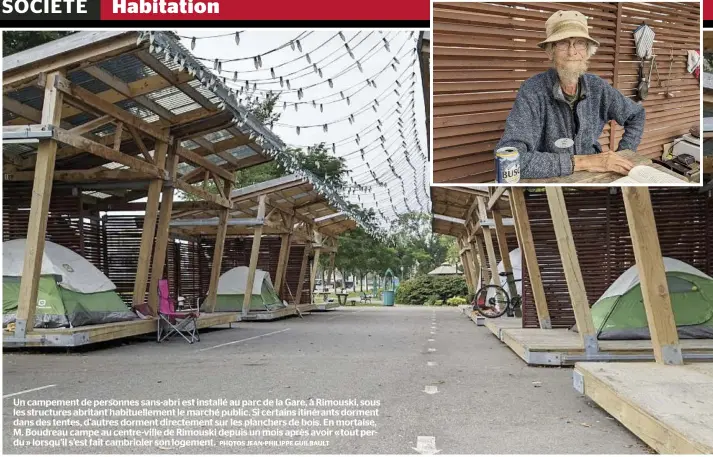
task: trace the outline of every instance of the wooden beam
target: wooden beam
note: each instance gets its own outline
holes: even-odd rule
[[[510,203],[522,254],[526,264],[537,312],[540,328],[545,329],[551,329],[552,327],[540,270],[533,239],[523,190],[517,186],[510,189]]]
[[[151,315],[157,315],[159,301],[158,290],[158,281],[163,278],[164,268],[167,248],[168,244],[169,228],[173,207],[174,191],[173,187],[165,187],[162,192],[158,224],[156,230],[156,238],[152,260],[151,275],[148,304]],[[173,180],[175,177],[178,159],[176,152],[177,143],[175,140],[167,153],[166,165],[169,175],[169,179]]]
[[[497,268],[497,259],[495,253],[492,237],[491,231],[489,227],[483,227],[482,229],[485,245],[487,252],[491,278],[496,285],[500,285],[499,274]]]
[[[152,176],[146,173],[123,169],[109,169],[102,167],[101,169],[81,170],[63,170],[55,171],[53,175],[53,180],[65,182],[79,182],[122,181],[132,181],[150,179]],[[33,181],[35,174],[33,171],[17,171],[4,174],[4,181]]]
[[[163,169],[155,165],[120,152],[96,142],[78,135],[72,134],[67,131],[60,128],[55,128],[53,134],[53,138],[59,142],[69,145],[110,161],[119,163],[127,166],[136,171],[148,174],[159,179],[163,179],[165,174]]]
[[[87,122],[76,127],[70,128],[68,131],[69,133],[77,135],[83,135],[106,125],[114,122],[111,116],[104,115],[92,120]]]
[[[221,274],[222,262],[225,240],[227,232],[228,209],[221,209],[219,215],[219,222],[216,235],[210,281],[208,294],[206,302],[206,308],[208,312],[214,312],[217,299],[217,291],[219,280]],[[252,292],[246,289],[246,294]]]
[[[495,228],[498,245],[504,270],[506,274],[508,292],[511,298],[517,295],[517,289],[510,259],[510,251],[501,215],[499,210],[493,208],[492,213],[495,224]]]
[[[279,256],[275,281],[275,289],[282,299],[281,291],[287,269],[287,264],[289,260],[289,254],[291,246],[291,242],[292,234],[288,233],[281,236],[281,244]],[[287,216],[286,226],[291,233],[292,230],[292,216]]]
[[[599,351],[596,332],[575,247],[563,192],[561,187],[546,187],[547,197],[565,276],[579,334],[586,354],[593,354]]]
[[[154,159],[150,154],[148,149],[143,141],[140,133],[133,127],[129,125],[127,127],[129,132],[135,143],[146,160],[148,162],[154,164]]]
[[[230,200],[219,195],[211,193],[207,191],[187,183],[181,179],[176,179],[174,182],[174,187],[185,192],[192,194],[206,201],[212,202],[226,208],[231,209],[232,207]]]
[[[37,162],[34,179],[23,264],[23,268],[16,320],[15,337],[24,338],[27,332],[34,328],[40,276],[44,250],[49,205],[51,194],[57,144],[54,139],[40,141],[37,153]],[[44,98],[41,123],[48,125],[58,125],[61,119],[62,103],[63,96],[54,86],[53,82],[62,75],[58,72],[47,75],[49,83],[44,92]]]
[[[255,228],[252,246],[248,273],[242,309],[242,314],[244,317],[248,315],[252,299],[252,293],[259,256],[260,247],[263,230],[263,226],[261,225]],[[264,219],[266,211],[266,195],[260,195],[258,202],[258,212],[257,217],[260,219]]]
[[[188,162],[196,166],[201,167],[223,178],[232,182],[234,181],[234,174],[220,167],[209,160],[183,147],[178,147],[178,154]]]
[[[163,142],[170,142],[169,135],[157,127],[148,123],[128,112],[105,100],[85,89],[73,83],[65,78],[62,78],[55,81],[56,87],[72,99],[78,100],[82,103],[125,123]]]
[[[498,201],[502,197],[504,193],[507,189],[506,187],[497,187],[492,194],[488,201],[487,206],[488,209],[491,210],[495,207]]]
[[[122,122],[118,122],[115,129],[114,136],[113,149],[117,151],[120,151],[122,140],[123,128],[124,124]]]
[[[622,189],[630,233],[637,266],[641,282],[641,289],[656,362],[660,364],[673,365],[682,365],[683,361],[675,319],[673,314],[666,275],[649,191],[647,187],[626,187]]]
[[[302,293],[305,279],[307,272],[308,265],[309,261],[309,256],[311,248],[311,243],[307,241],[304,247],[304,251],[301,265],[300,272],[298,279],[298,284],[296,292],[293,301],[293,305],[299,305],[300,303]]]
[[[320,256],[322,249],[322,234],[316,231],[315,230],[313,235],[315,243],[315,253],[310,278],[310,294],[313,294],[315,287],[315,283],[317,271],[319,267],[319,262]]]
[[[167,121],[172,122],[176,116],[167,109],[163,107],[154,101],[143,95],[135,95],[132,91],[129,85],[113,75],[108,73],[99,67],[95,66],[85,67],[84,71],[118,92],[127,98],[132,100],[148,109]]]
[[[151,257],[153,249],[154,237],[156,231],[157,217],[159,205],[159,199],[163,185],[163,179],[155,179],[149,184],[148,197],[146,205],[140,248],[138,264],[132,299],[132,306],[136,308],[144,305]],[[165,163],[168,150],[168,143],[159,142],[157,143],[155,155],[157,165],[163,168]]]

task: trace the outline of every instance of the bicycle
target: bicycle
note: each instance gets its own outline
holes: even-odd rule
[[[521,308],[522,300],[521,296],[517,293],[511,298],[505,289],[499,285],[492,284],[481,287],[476,293],[472,302],[473,310],[478,312],[488,318],[497,318],[507,313],[508,317],[522,317],[522,312]],[[508,278],[508,283],[513,285],[522,279],[512,279]],[[499,273],[499,276],[506,277],[512,277],[512,273]]]

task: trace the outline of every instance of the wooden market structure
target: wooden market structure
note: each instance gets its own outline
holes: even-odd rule
[[[713,362],[713,339],[679,339],[671,305],[663,262],[663,255],[679,258],[710,274],[713,270],[713,238],[709,229],[713,212],[712,192],[698,189],[653,189],[633,187],[618,189],[567,189],[551,187],[529,191],[524,188],[439,188],[432,188],[433,232],[457,237],[468,285],[473,292],[482,279],[487,284],[497,268],[497,261],[502,259],[505,271],[512,273],[507,250],[514,245],[520,247],[523,260],[523,318],[503,318],[487,320],[485,326],[529,365],[574,366],[574,388],[592,399],[659,453],[711,453],[713,449]],[[652,340],[598,340],[590,306],[619,275],[634,264],[639,265],[644,304]],[[509,244],[505,220],[512,216],[516,236],[514,244]],[[572,324],[576,325],[578,332],[570,331]]]
[[[91,31],[77,33],[3,58],[3,162],[4,168],[3,237],[28,237],[15,331],[4,333],[4,345],[48,345],[71,346],[155,331],[156,322],[152,319],[69,329],[32,329],[45,238],[54,238],[85,256],[104,272],[117,270],[126,255],[133,255],[132,273],[123,268],[121,279],[131,284],[123,296],[134,309],[147,304],[148,315],[157,316],[157,283],[173,265],[167,260],[182,262],[185,247],[191,245],[202,227],[195,221],[212,217],[212,252],[200,251],[202,257],[212,257],[207,293],[206,309],[213,309],[227,235],[253,235],[250,264],[253,279],[263,234],[282,237],[278,276],[284,284],[291,237],[309,243],[317,260],[320,251],[335,252],[334,236],[355,226],[343,201],[317,177],[301,169],[283,152],[284,144],[239,103],[238,95],[192,56],[169,32]],[[234,171],[275,160],[297,175],[241,190],[234,190]],[[238,321],[237,313],[202,313],[198,326],[209,326]],[[143,215],[112,218],[117,230],[107,232],[107,213],[142,210]],[[121,236],[132,231],[137,252],[130,253]],[[176,189],[193,196],[193,201],[173,201]],[[110,251],[113,238],[121,241]],[[129,203],[144,197],[146,203]]]

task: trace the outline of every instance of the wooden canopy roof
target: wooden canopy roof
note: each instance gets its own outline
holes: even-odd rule
[[[335,237],[348,230],[355,228],[356,222],[349,219],[347,215],[332,205],[328,201],[310,182],[296,175],[282,177],[232,191],[230,197],[233,209],[229,213],[229,222],[228,235],[251,235],[253,226],[264,223],[264,234],[281,234],[293,230],[300,232],[307,238],[311,237],[311,232],[316,231],[328,237]],[[172,215],[172,231],[189,235],[217,233],[217,219],[214,211],[204,208],[181,207],[180,202]],[[265,197],[266,215],[262,221],[258,216],[260,197]]]
[[[432,217],[432,229],[434,233],[459,237],[466,233],[466,222],[473,219],[478,220],[478,197],[483,198],[486,205],[491,209],[498,209],[503,217],[512,217],[508,194],[500,189],[483,187],[431,187]]]
[[[11,126],[15,126],[15,136],[21,136],[41,123],[44,100],[44,78],[49,72],[62,71],[63,76],[56,85],[65,93],[60,122],[53,133],[63,146],[57,152],[55,180],[83,183],[82,188],[91,189],[93,183],[101,183],[103,191],[93,195],[104,198],[128,193],[109,189],[106,181],[134,181],[150,178],[151,162],[155,141],[173,139],[179,141],[177,176],[182,183],[191,184],[211,177],[231,179],[233,171],[271,160],[265,149],[278,149],[284,146],[278,137],[240,106],[235,95],[193,57],[172,34],[160,32],[108,31],[88,31],[77,33],[3,58],[3,133],[6,141]],[[32,180],[37,144],[20,140],[3,144],[3,158],[7,180]],[[78,135],[109,148],[116,144],[121,154],[101,154],[104,149],[89,151],[83,142],[73,139],[71,146],[62,132]],[[136,156],[149,167],[138,163],[121,156]],[[135,191],[131,198],[140,197]]]

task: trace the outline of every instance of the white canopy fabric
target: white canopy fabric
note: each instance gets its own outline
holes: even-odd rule
[[[41,275],[54,275],[61,276],[60,285],[66,289],[85,294],[115,290],[116,285],[98,269],[86,259],[68,248],[49,241],[45,241],[41,270]],[[16,239],[3,242],[3,276],[21,277],[23,269],[26,239]]]
[[[516,248],[509,252],[510,261],[512,266],[514,279],[517,280],[516,284],[516,288],[519,295],[522,295],[522,257],[520,248]],[[498,276],[501,287],[509,293],[509,289],[507,283],[507,278],[502,276]],[[505,272],[502,260],[497,264],[498,273]],[[482,286],[482,277],[478,282],[477,292]],[[496,284],[496,278],[491,278],[491,284]]]
[[[247,286],[247,279],[249,268],[246,266],[240,266],[232,269],[224,273],[219,279],[217,293],[219,295],[231,295],[244,294]],[[269,273],[256,268],[254,281],[251,295],[260,295],[262,291],[262,287],[263,281],[267,281],[271,288],[273,288]]]
[[[640,283],[640,277],[637,265],[635,265],[626,270],[605,292],[599,300],[611,297],[622,295]],[[708,279],[713,279],[699,270],[686,263],[676,259],[668,257],[663,257],[664,266],[665,272],[681,272],[697,276]]]
[[[458,275],[456,266],[449,264],[446,262],[428,273],[428,275]]]

